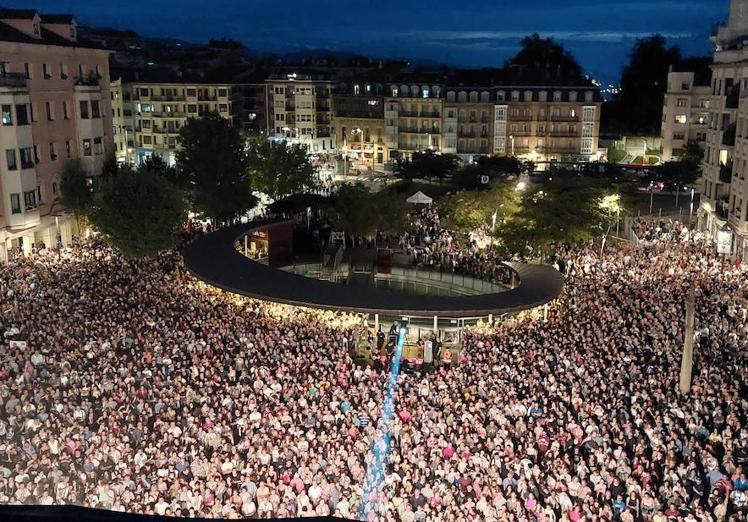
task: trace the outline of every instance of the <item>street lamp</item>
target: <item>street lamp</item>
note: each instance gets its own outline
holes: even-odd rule
[[[511,135],[508,137],[510,138],[511,146],[511,156],[514,156],[515,154],[514,137],[515,136]]]

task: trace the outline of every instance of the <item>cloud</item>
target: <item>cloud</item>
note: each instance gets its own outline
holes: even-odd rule
[[[531,30],[523,31],[514,30],[510,31],[447,31],[418,30],[402,32],[401,36],[420,40],[448,42],[465,42],[487,40],[517,40],[523,38],[536,31]],[[541,37],[550,37],[562,41],[572,42],[605,43],[613,43],[650,36],[654,32],[616,31],[537,31]],[[680,39],[694,37],[691,32],[670,32],[664,31],[657,33],[669,39]]]

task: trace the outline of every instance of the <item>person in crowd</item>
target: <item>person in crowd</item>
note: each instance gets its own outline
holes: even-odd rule
[[[0,307],[4,329],[0,358],[0,504],[71,504],[136,513],[219,518],[259,517],[358,516],[389,377],[387,367],[355,366],[349,348],[357,318],[346,314],[291,308],[227,294],[195,281],[175,251],[140,261],[124,259],[94,239],[54,254],[43,249],[27,257],[15,257],[0,270]],[[747,269],[718,258],[709,239],[672,223],[669,227],[638,225],[644,244],[610,247],[602,257],[595,248],[564,249],[566,280],[562,295],[550,306],[547,322],[520,316],[465,333],[458,362],[424,374],[400,373],[395,393],[388,462],[381,491],[374,493],[371,520],[517,521],[745,521],[748,455],[748,340]],[[692,385],[688,394],[678,392],[686,297],[693,285],[696,297],[696,330]]]

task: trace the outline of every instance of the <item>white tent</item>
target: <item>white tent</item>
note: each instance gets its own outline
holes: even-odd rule
[[[428,196],[421,191],[418,191],[406,200],[407,203],[416,204],[420,204],[429,205],[433,203],[433,199]]]

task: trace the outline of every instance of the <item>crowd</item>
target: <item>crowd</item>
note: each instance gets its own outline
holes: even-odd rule
[[[423,268],[445,272],[453,272],[494,282],[511,283],[511,271],[501,263],[502,259],[490,244],[486,245],[484,230],[478,230],[465,241],[456,240],[452,233],[442,226],[438,210],[429,206],[414,216],[413,231],[405,235],[402,242],[408,253],[413,256],[416,265]]]
[[[149,514],[235,518],[328,515],[356,518],[387,386],[387,371],[353,364],[351,348],[355,316],[289,308],[232,296],[197,283],[184,269],[179,254],[169,253],[147,261],[128,261],[92,241],[57,254],[43,251],[0,268],[0,358],[0,504],[72,504]],[[424,374],[401,374],[395,391],[390,460],[383,490],[370,499],[379,520],[530,521],[709,521],[746,519],[748,484],[748,399],[746,269],[721,262],[706,239],[672,242],[668,232],[651,231],[647,246],[609,248],[602,260],[593,250],[580,249],[559,253],[567,262],[565,292],[551,307],[547,322],[515,319],[468,333],[458,365]],[[696,288],[697,329],[692,390],[685,396],[677,391],[686,297],[691,284]]]

